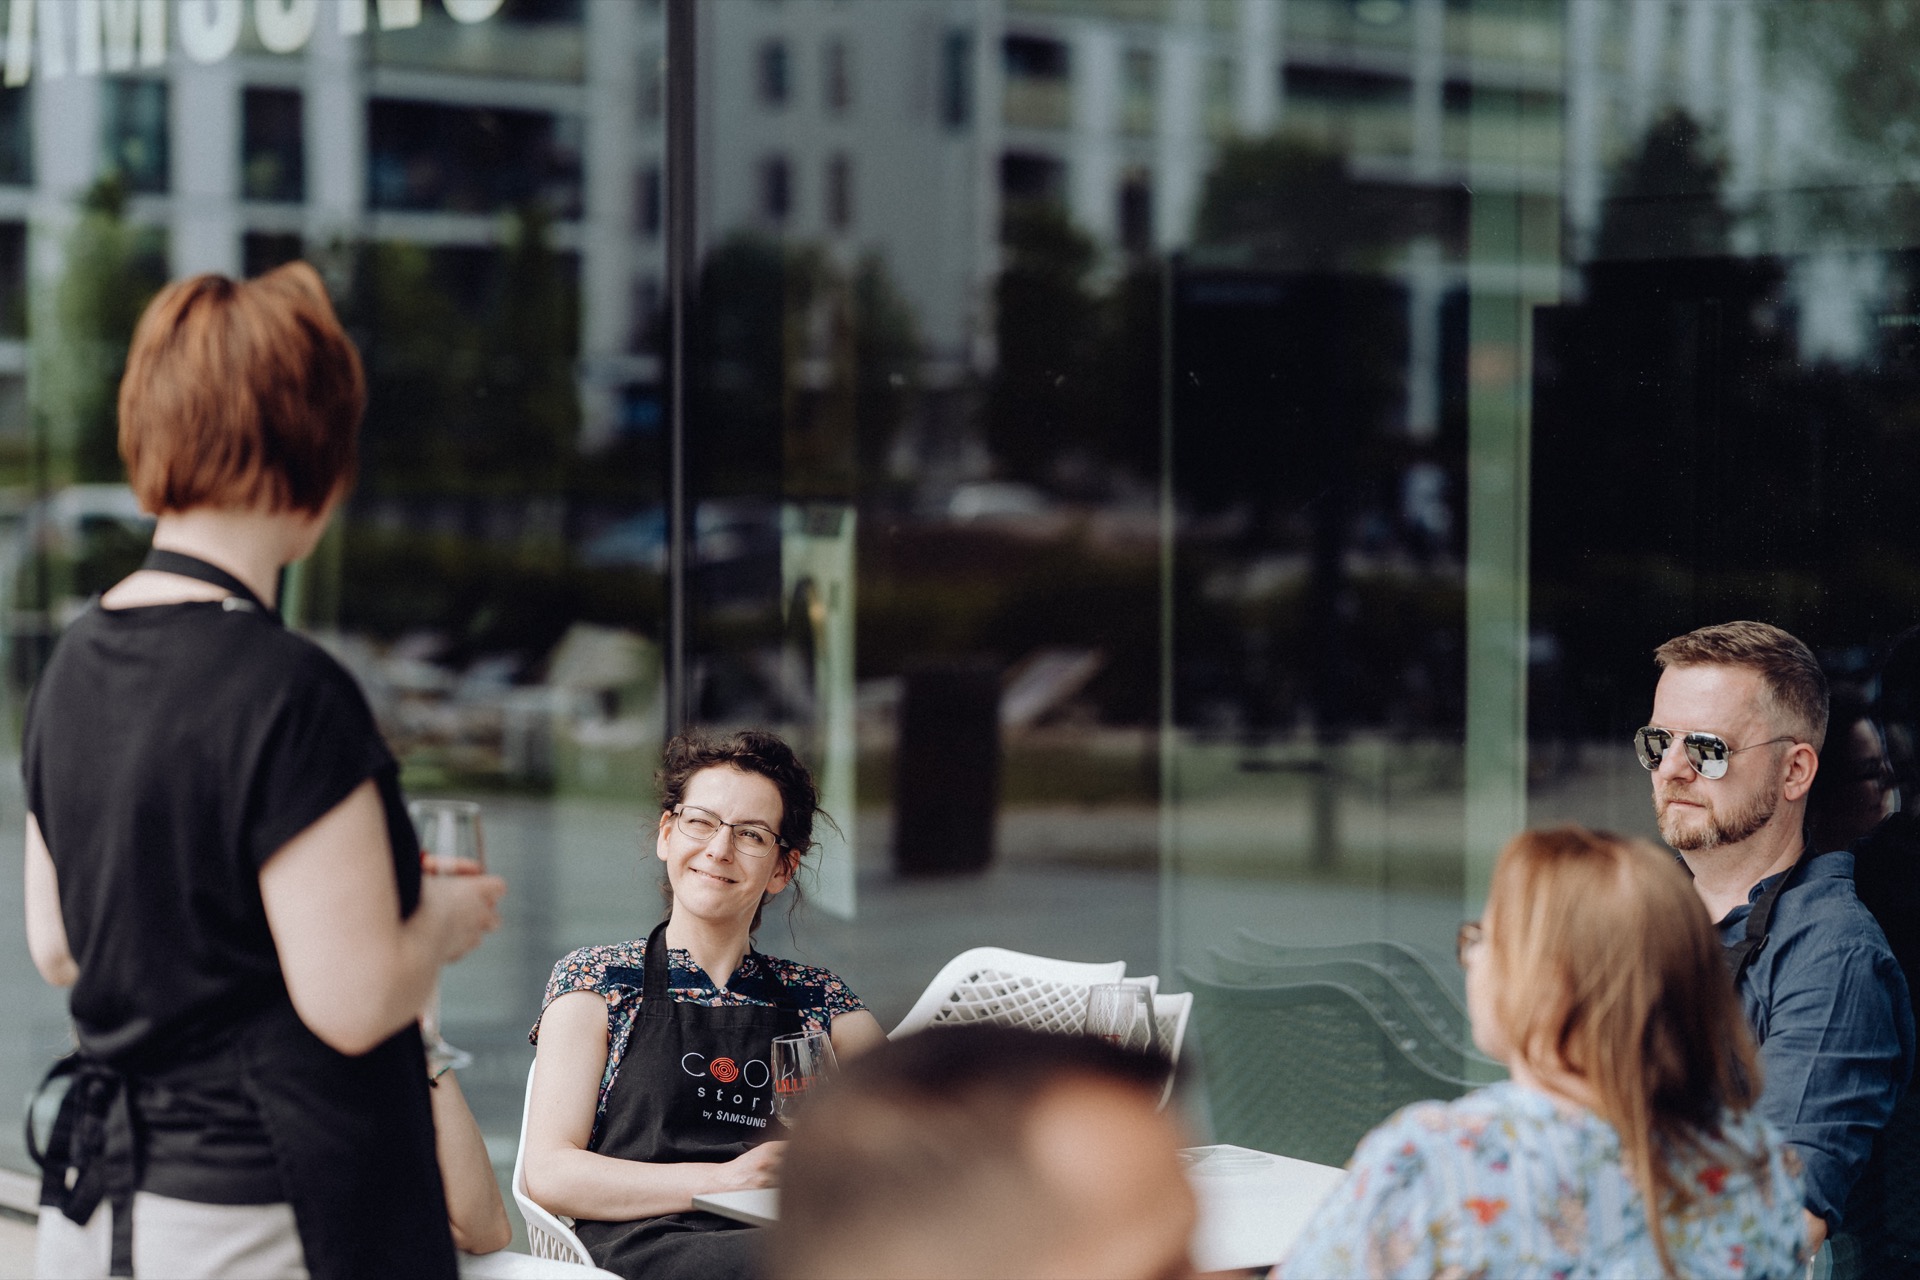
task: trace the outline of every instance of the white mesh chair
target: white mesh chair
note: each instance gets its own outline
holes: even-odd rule
[[[595,1266],[588,1252],[573,1231],[571,1219],[550,1212],[532,1200],[526,1189],[525,1162],[527,1117],[531,1108],[534,1066],[530,1065],[518,1145],[513,1170],[511,1187],[514,1198],[526,1224],[530,1251],[537,1258],[577,1263],[590,1267]]]
[[[896,1039],[932,1026],[981,1021],[1051,1032],[1080,1032],[1085,1018],[1088,986],[1122,981],[1125,962],[1081,963],[1030,955],[994,947],[981,947],[962,952],[941,969],[909,1012],[889,1035]]]
[[[1157,974],[1125,978],[1127,982],[1146,986],[1151,995],[1157,1041],[1161,1052],[1173,1066],[1177,1068],[1193,1003],[1191,992],[1159,994]],[[1170,1101],[1176,1077],[1170,1072],[1159,1104],[1163,1109]]]

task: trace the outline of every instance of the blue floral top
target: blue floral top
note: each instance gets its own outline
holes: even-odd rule
[[[1347,1173],[1273,1275],[1297,1280],[1518,1277],[1642,1280],[1662,1275],[1640,1196],[1621,1163],[1621,1144],[1613,1127],[1590,1111],[1568,1109],[1536,1090],[1505,1081],[1447,1103],[1423,1103],[1405,1108],[1361,1142]],[[1667,1220],[1668,1246],[1678,1274],[1688,1277],[1796,1277],[1804,1238],[1801,1176],[1797,1159],[1767,1122],[1750,1112],[1725,1122],[1722,1140],[1709,1155],[1691,1157],[1682,1177],[1697,1196],[1685,1212]]]
[[[749,951],[731,977],[725,990],[719,989],[683,948],[669,948],[669,996],[673,1001],[713,1006],[772,1006],[775,983],[785,986],[797,1006],[804,1030],[829,1030],[834,1017],[866,1008],[839,977],[827,970]],[[541,1010],[561,995],[584,990],[599,993],[607,1003],[609,1052],[600,1087],[594,1127],[597,1131],[641,1001],[646,944],[645,939],[578,949],[557,962],[546,989]],[[529,1034],[530,1043],[538,1044],[538,1022]]]

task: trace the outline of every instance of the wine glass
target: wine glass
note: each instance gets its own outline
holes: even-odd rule
[[[787,1128],[793,1127],[795,1113],[808,1092],[837,1071],[837,1061],[829,1034],[823,1031],[811,1031],[778,1036],[773,1040],[771,1057],[774,1089],[774,1115]]]
[[[1144,985],[1132,983],[1092,984],[1088,990],[1087,1012],[1084,1027],[1086,1034],[1100,1038],[1118,1047],[1153,1052],[1157,1047],[1150,992]]]
[[[448,800],[412,800],[408,811],[418,834],[424,875],[479,875],[485,871],[484,842],[480,821],[480,805],[472,801]],[[441,1034],[439,982],[437,978],[420,1020],[429,1059],[438,1067],[464,1068],[472,1064],[472,1054],[449,1044]]]

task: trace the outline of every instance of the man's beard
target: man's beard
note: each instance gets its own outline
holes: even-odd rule
[[[1758,796],[1745,808],[1722,815],[1714,815],[1704,808],[1699,809],[1704,825],[1682,828],[1678,821],[1669,821],[1669,797],[1661,796],[1656,798],[1656,816],[1662,837],[1670,847],[1680,852],[1698,852],[1745,841],[1760,831],[1772,820],[1781,799],[1777,788]]]

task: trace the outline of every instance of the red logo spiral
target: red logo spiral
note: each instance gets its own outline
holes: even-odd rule
[[[739,1069],[733,1060],[729,1058],[717,1058],[712,1061],[709,1070],[714,1079],[722,1083],[731,1083],[739,1077]]]

